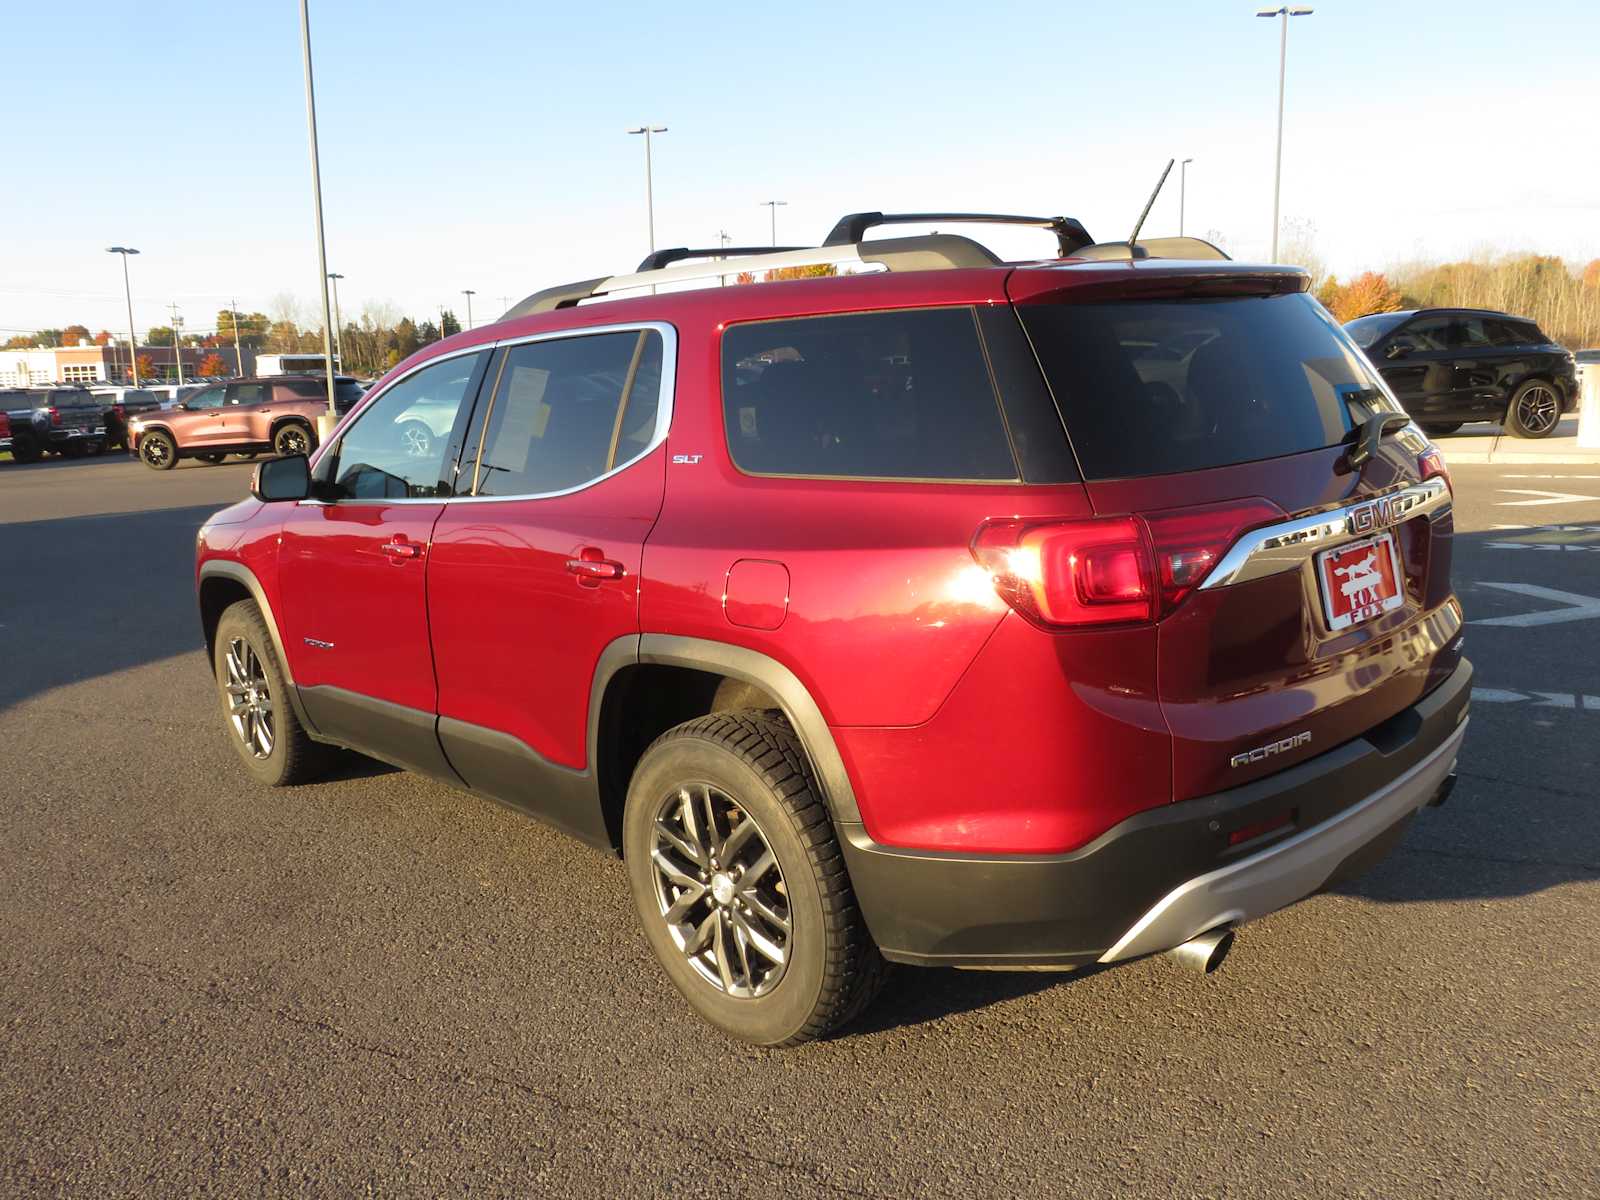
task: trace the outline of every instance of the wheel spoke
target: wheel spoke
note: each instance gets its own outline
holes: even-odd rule
[[[651,859],[658,872],[673,884],[682,887],[690,887],[701,888],[700,881],[687,869],[674,862],[662,848],[657,847],[652,852]]]
[[[776,911],[752,888],[741,892],[739,897],[756,916],[769,925],[781,931],[786,937],[791,929],[789,917]]]
[[[729,935],[726,927],[728,923],[724,917],[722,910],[718,910],[713,914],[714,924],[714,953],[717,967],[724,989],[731,992],[735,986],[728,948]]]
[[[725,862],[730,862],[734,859],[756,829],[754,822],[746,816],[730,833],[722,846],[722,856]]]
[[[692,937],[686,940],[683,951],[692,958],[705,950],[710,943],[720,920],[720,912],[714,907],[707,917],[696,928]]]
[[[685,887],[663,915],[669,926],[675,926],[682,924],[694,906],[704,899],[707,889],[696,882]]]
[[[658,837],[666,840],[683,855],[702,867],[707,866],[707,861],[701,849],[690,840],[680,834],[663,818],[657,818],[655,831]]]
[[[681,788],[678,794],[680,822],[686,835],[695,846],[694,856],[697,862],[703,865],[709,865],[709,856],[705,847],[705,838],[701,830],[697,812],[689,791]]]
[[[753,890],[756,884],[764,874],[776,865],[776,861],[771,850],[764,847],[762,853],[744,874],[741,878],[741,886]]]
[[[706,824],[706,842],[712,858],[716,859],[720,857],[722,850],[722,841],[717,826],[715,807],[711,789],[703,786],[702,792]]]
[[[736,914],[730,912],[729,935],[733,941],[737,955],[744,986],[754,989],[755,976],[751,966],[748,948],[749,944],[745,929]]]
[[[783,964],[786,960],[786,949],[762,932],[742,914],[735,912],[733,916],[733,922],[744,938],[757,952],[774,964]]]

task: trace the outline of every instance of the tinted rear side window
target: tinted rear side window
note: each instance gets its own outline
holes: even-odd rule
[[[1030,306],[1020,310],[1063,415],[1086,479],[1105,479],[1189,471],[1288,455],[1335,445],[1376,407],[1392,408],[1363,358],[1333,319],[1308,296],[1289,296]]]
[[[729,450],[739,469],[756,474],[898,479],[1014,480],[1019,477],[970,308],[878,312],[742,324],[731,327],[723,337],[723,398]]]

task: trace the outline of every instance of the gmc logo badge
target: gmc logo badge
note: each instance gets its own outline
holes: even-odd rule
[[[1360,534],[1386,527],[1394,523],[1400,514],[1399,507],[1391,497],[1382,497],[1349,512],[1347,519],[1347,526],[1350,533]]]

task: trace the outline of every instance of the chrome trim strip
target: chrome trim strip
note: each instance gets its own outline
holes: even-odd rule
[[[1301,900],[1319,888],[1346,859],[1411,812],[1425,805],[1454,767],[1469,720],[1463,719],[1440,746],[1397,778],[1349,808],[1299,834],[1237,862],[1186,881],[1158,901],[1098,961],[1108,963],[1171,949],[1206,931],[1255,919]]]
[[[1442,479],[1432,478],[1394,492],[1372,496],[1333,509],[1248,532],[1235,543],[1199,585],[1200,590],[1227,586],[1297,569],[1316,552],[1333,544],[1369,534],[1421,515],[1430,515],[1450,505],[1450,491]],[[1386,524],[1357,529],[1353,514],[1373,505],[1376,501],[1388,503],[1391,517]]]
[[[449,497],[339,500],[337,506],[382,506],[424,504],[492,503],[554,498],[581,492],[634,465],[663,445],[669,432],[674,409],[678,338],[675,325],[658,321],[635,321],[623,323],[567,328],[509,337],[440,355],[416,366],[387,384],[370,398],[374,402],[396,384],[435,363],[466,354],[538,342],[612,333],[653,330],[663,338],[663,357],[656,423],[651,440],[639,453],[600,476],[576,486],[552,492],[495,496],[457,496]],[[363,397],[362,404],[353,410],[337,432],[325,445],[335,445],[368,405],[369,397]],[[297,506],[330,507],[330,502],[310,499],[296,502]]]

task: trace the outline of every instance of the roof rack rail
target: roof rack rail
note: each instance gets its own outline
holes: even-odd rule
[[[799,246],[773,246],[766,247],[726,247],[699,249],[683,247],[653,251],[642,260],[635,271],[642,272],[659,269],[680,261],[703,258],[722,258],[759,255],[800,250],[810,248]]]
[[[1046,229],[1056,234],[1060,257],[1067,257],[1081,247],[1093,244],[1093,240],[1078,220],[1061,216],[1047,217],[986,213],[906,213],[860,212],[846,215],[837,222],[824,241],[824,246],[860,243],[868,230],[881,225],[944,222],[1013,225]]]
[[[973,240],[959,236],[938,234],[917,237],[879,240],[864,244],[835,245],[791,250],[764,248],[759,254],[695,263],[681,263],[633,273],[564,284],[535,293],[507,310],[500,319],[515,318],[572,306],[586,300],[621,291],[788,267],[826,265],[876,265],[892,271],[907,271],[996,266],[1001,261],[992,252]]]

